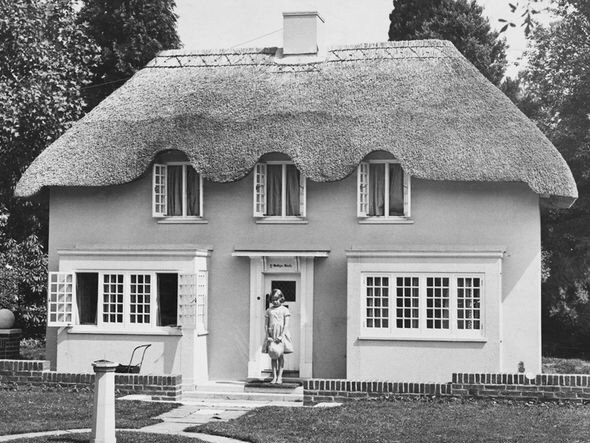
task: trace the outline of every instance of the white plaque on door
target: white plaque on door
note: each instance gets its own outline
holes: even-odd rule
[[[299,272],[299,261],[297,257],[264,257],[264,272],[279,272],[277,273],[286,272]]]

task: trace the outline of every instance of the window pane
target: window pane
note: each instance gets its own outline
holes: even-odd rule
[[[385,164],[369,164],[369,216],[381,216],[385,215]]]
[[[396,277],[396,305],[400,307],[403,306],[407,309],[397,309],[396,312],[397,323],[398,328],[407,328],[412,329],[418,327],[418,309],[409,309],[407,308],[414,307],[418,308],[419,304],[418,278]]]
[[[98,273],[76,273],[76,297],[78,309],[78,314],[81,325],[95,325],[97,319],[98,293]]]
[[[458,322],[457,327],[460,329],[476,330],[480,329],[480,321],[462,320],[465,319],[480,319],[480,290],[481,279],[476,277],[477,278],[457,278],[457,295],[458,299],[457,308],[457,312]]]
[[[176,166],[167,166],[167,185],[168,189],[167,198],[167,216],[182,216],[183,211],[182,206],[182,168],[181,164]]]
[[[389,164],[389,216],[404,216],[404,211],[403,173],[402,167],[398,164]]]
[[[282,165],[267,165],[267,213],[264,215],[271,216],[281,216],[282,202],[281,195],[282,187]]]
[[[388,320],[389,316],[389,309],[385,308],[389,305],[388,296],[389,277],[366,277],[366,322],[367,328],[388,328],[389,324]]]
[[[449,278],[429,277],[426,279],[427,283],[427,292],[426,297],[427,307],[426,311],[427,323],[427,329],[449,329]]]
[[[192,216],[200,216],[200,185],[199,174],[189,165],[187,165],[187,183],[186,187],[187,193],[187,215]]]
[[[286,216],[300,216],[300,173],[294,165],[286,165]]]
[[[150,306],[152,294],[152,288],[151,275],[147,274],[132,274],[130,277],[131,281],[130,300],[130,315],[129,320],[131,324],[143,324],[150,323]]]
[[[103,274],[103,298],[102,302],[103,306],[103,322],[108,323],[123,323],[123,274]]]
[[[161,274],[157,274],[157,287],[158,295],[157,299],[158,307],[158,315],[156,319],[156,324],[159,326],[177,326],[178,287],[178,275],[174,273],[163,273]]]

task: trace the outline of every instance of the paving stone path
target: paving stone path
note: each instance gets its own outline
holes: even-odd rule
[[[163,420],[162,422],[139,429],[117,429],[117,431],[142,432],[168,435],[173,434],[193,438],[212,443],[242,443],[240,440],[200,433],[184,432],[186,428],[206,423],[212,421],[222,421],[236,418],[246,413],[250,408],[242,406],[218,408],[214,408],[205,405],[182,405],[155,418]],[[0,436],[0,442],[8,442],[23,438],[32,438],[48,436],[55,436],[82,433],[89,433],[92,429],[74,429],[72,430],[62,430],[37,432]]]

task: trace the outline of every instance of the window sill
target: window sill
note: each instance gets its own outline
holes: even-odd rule
[[[356,340],[363,341],[409,341],[432,342],[465,342],[486,343],[488,340],[484,337],[406,337],[374,336],[359,336]]]
[[[268,217],[255,218],[255,222],[258,224],[308,224],[308,220],[303,217],[277,217],[272,216]]]
[[[68,334],[82,334],[105,335],[139,335],[162,336],[182,336],[183,334],[181,327],[154,327],[132,330],[134,329],[109,329],[101,327],[93,326],[79,325],[75,326],[66,327]]]
[[[409,217],[391,217],[375,216],[370,217],[358,217],[358,224],[413,224],[414,220]]]
[[[209,221],[201,217],[165,217],[157,219],[157,224],[207,224]]]

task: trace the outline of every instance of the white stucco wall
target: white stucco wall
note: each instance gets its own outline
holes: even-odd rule
[[[50,271],[58,268],[57,250],[80,244],[205,244],[213,247],[210,259],[209,300],[208,370],[211,379],[244,379],[247,373],[249,345],[249,259],[231,256],[235,247],[247,245],[279,248],[288,245],[327,245],[331,249],[328,257],[314,260],[313,376],[318,377],[343,378],[347,376],[347,361],[368,359],[372,355],[388,355],[376,369],[367,368],[359,373],[363,378],[393,374],[402,360],[417,368],[416,360],[435,375],[439,369],[429,364],[435,354],[437,360],[460,358],[463,370],[482,370],[495,369],[514,371],[519,361],[524,361],[527,371],[540,371],[540,236],[538,197],[526,185],[517,183],[470,183],[412,180],[412,225],[360,225],[356,217],[356,174],[334,183],[308,182],[307,199],[308,225],[257,225],[252,217],[252,175],[233,183],[204,183],[204,211],[208,224],[190,225],[159,224],[151,216],[151,173],[126,185],[96,188],[55,188],[51,190],[50,211]],[[484,345],[443,343],[384,342],[362,344],[365,353],[359,354],[347,338],[347,326],[352,320],[347,307],[347,262],[346,251],[353,245],[377,245],[382,248],[412,245],[504,245],[507,251],[502,263],[502,295],[503,341],[494,338]],[[64,355],[57,355],[58,367],[66,355],[76,357],[75,349],[63,347]],[[55,353],[54,332],[48,333],[48,348]],[[88,336],[79,340],[96,341]],[[125,344],[125,355],[132,345]]]

